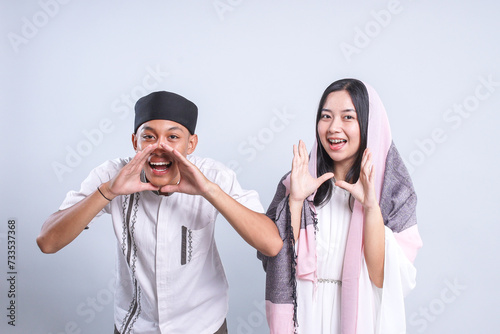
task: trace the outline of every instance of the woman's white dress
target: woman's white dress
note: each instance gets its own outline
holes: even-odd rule
[[[318,229],[316,233],[317,265],[317,274],[318,282],[316,286],[312,281],[297,279],[297,306],[298,334],[315,334],[340,333],[340,310],[342,270],[348,232],[352,213],[349,207],[349,192],[338,187],[334,187],[331,200],[323,206],[317,209]],[[359,334],[392,333],[405,333],[404,295],[415,285],[415,269],[398,246],[391,230],[386,227],[385,246],[384,289],[377,288],[370,280],[363,255],[360,277],[357,330]]]

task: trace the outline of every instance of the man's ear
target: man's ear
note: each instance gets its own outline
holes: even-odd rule
[[[131,138],[132,140],[132,142],[134,150],[135,151],[137,152],[137,137],[135,133],[133,133]]]
[[[188,145],[188,149],[187,154],[192,154],[194,151],[198,143],[198,138],[197,134],[192,134],[194,135],[190,135]]]

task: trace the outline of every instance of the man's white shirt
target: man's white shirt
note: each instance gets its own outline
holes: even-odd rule
[[[97,216],[110,212],[117,241],[117,280],[115,295],[115,326],[120,333],[158,334],[163,333],[215,333],[223,323],[228,309],[228,285],[214,239],[214,228],[218,212],[210,203],[201,196],[173,193],[169,196],[162,196],[150,191],[146,191],[129,195],[117,196]],[[211,159],[188,156],[189,160],[211,181],[219,185],[221,189],[247,208],[261,213],[265,212],[255,191],[242,189],[236,178],[236,174],[222,164]],[[69,191],[59,210],[70,207],[95,191],[98,186],[114,177],[132,158],[110,160],[94,169],[83,183],[79,191]]]

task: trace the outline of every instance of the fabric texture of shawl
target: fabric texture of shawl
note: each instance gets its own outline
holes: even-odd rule
[[[315,192],[304,201],[301,220],[301,229],[296,252],[288,203],[290,184],[290,172],[280,180],[274,199],[268,208],[267,215],[276,223],[284,243],[282,250],[274,257],[267,257],[258,252],[258,258],[262,260],[266,276],[266,314],[271,333],[295,333],[297,324],[296,278],[310,280],[316,283],[316,212],[313,202]],[[375,170],[375,186],[385,226],[392,230],[399,246],[409,260],[413,262],[422,243],[417,229],[416,212],[416,196],[410,176],[393,142],[385,109],[378,95],[372,87],[365,84],[369,97],[368,147],[372,153],[372,159]],[[352,214],[344,259],[342,282],[341,320],[342,334],[355,334],[357,323],[359,280],[362,260],[363,236],[363,212],[361,204],[355,200]],[[309,169],[312,176],[316,177],[316,157],[317,145],[316,141],[310,153]]]

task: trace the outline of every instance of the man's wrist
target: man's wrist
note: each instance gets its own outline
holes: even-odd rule
[[[215,183],[209,181],[207,185],[206,191],[202,194],[203,197],[210,201],[216,197],[217,197],[219,192],[223,190]]]
[[[112,201],[118,195],[114,195],[112,191],[109,188],[109,180],[108,182],[101,184],[98,188],[99,193],[103,196],[102,197],[109,201]]]

